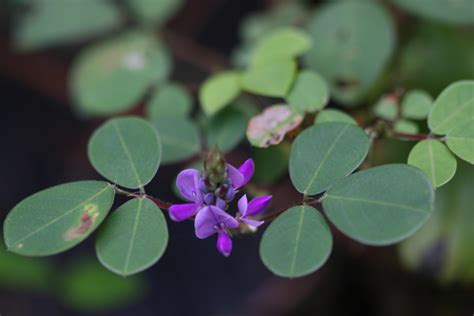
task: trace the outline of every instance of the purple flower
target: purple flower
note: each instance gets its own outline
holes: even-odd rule
[[[204,239],[218,232],[217,247],[218,251],[223,255],[227,257],[229,256],[232,250],[232,242],[227,232],[227,229],[236,228],[239,226],[238,221],[233,217],[221,209],[215,206],[205,206],[198,213],[195,220],[195,233],[198,239]]]
[[[246,195],[243,195],[238,202],[238,208],[241,215],[240,220],[246,223],[250,226],[255,228],[263,224],[265,221],[259,221],[250,219],[247,217],[256,215],[262,212],[266,208],[267,208],[270,203],[272,199],[272,196],[263,196],[257,197],[248,202]]]
[[[172,205],[169,209],[169,213],[172,220],[178,221],[182,221],[187,219],[191,217],[197,213],[204,203],[204,198],[202,193],[200,189],[200,172],[195,169],[185,169],[179,173],[177,177],[176,184],[179,190],[182,197],[189,202],[193,202],[194,203],[178,204]]]
[[[238,169],[229,164],[226,164],[229,178],[232,186],[234,189],[238,189],[248,183],[253,176],[255,167],[252,159],[247,159]]]

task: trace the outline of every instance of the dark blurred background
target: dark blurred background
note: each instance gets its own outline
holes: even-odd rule
[[[38,315],[260,315],[471,315],[474,311],[474,286],[468,282],[439,282],[436,273],[440,268],[443,245],[439,244],[427,256],[428,264],[412,272],[402,264],[396,247],[377,248],[358,245],[337,233],[335,250],[324,267],[308,277],[292,280],[278,278],[265,269],[258,256],[259,234],[238,240],[231,258],[223,258],[214,249],[214,240],[199,240],[193,237],[192,223],[169,223],[170,241],[165,256],[152,268],[136,276],[122,280],[100,267],[95,257],[94,240],[90,238],[71,250],[53,257],[29,259],[6,253],[4,245],[0,246],[0,315],[5,316]],[[3,5],[0,39],[0,90],[2,114],[0,120],[1,161],[0,168],[0,217],[2,221],[10,209],[22,199],[35,192],[60,183],[84,179],[100,179],[87,161],[86,146],[91,131],[101,123],[101,119],[85,119],[76,114],[69,101],[67,78],[69,66],[80,45],[23,53],[11,49],[11,18]],[[202,0],[187,2],[167,24],[165,38],[175,59],[173,78],[194,85],[200,84],[210,70],[229,66],[231,53],[240,40],[240,24],[248,14],[272,9],[280,1],[264,0]],[[181,165],[160,167],[160,176],[151,183],[148,190],[165,199],[176,200],[169,186]],[[396,143],[389,147],[398,154],[389,159],[403,162],[408,145]],[[292,196],[291,188],[282,181],[276,194]],[[230,159],[240,160],[247,148],[240,147],[229,154]],[[469,177],[465,185],[474,186],[473,178]],[[384,152],[380,156],[390,156]]]

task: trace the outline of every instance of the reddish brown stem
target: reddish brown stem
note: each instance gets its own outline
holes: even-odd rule
[[[412,140],[424,140],[434,138],[430,135],[424,134],[411,134],[395,132],[391,132],[393,133],[390,133],[390,136],[394,138],[400,138]]]
[[[115,189],[116,193],[124,195],[129,197],[140,198],[147,198],[152,201],[159,207],[162,209],[168,210],[171,206],[172,204],[161,200],[152,196],[146,194],[142,191],[138,192],[131,192],[115,187]]]

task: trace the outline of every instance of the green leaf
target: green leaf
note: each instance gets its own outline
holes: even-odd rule
[[[239,107],[239,102],[238,102],[224,109],[209,119],[207,126],[207,144],[209,148],[211,148],[216,145],[224,152],[228,152],[237,146],[244,138],[249,118],[249,117],[243,108]]]
[[[407,118],[414,119],[426,119],[431,109],[433,102],[432,98],[426,91],[420,90],[411,90],[404,96],[402,104],[402,115]]]
[[[155,119],[152,122],[159,134],[162,146],[162,153],[161,164],[173,163],[185,160],[195,155],[200,149],[200,141],[197,128],[194,123],[185,117],[179,117],[172,116],[168,117],[163,117]]]
[[[160,86],[158,90],[154,93],[146,105],[146,112],[148,117],[153,120],[171,116],[185,116],[191,113],[192,107],[192,97],[186,89],[177,84],[165,84],[167,85]]]
[[[345,113],[341,111],[333,109],[328,109],[321,111],[316,117],[314,123],[319,124],[333,122],[338,122],[352,124],[357,125],[357,123],[352,117]]]
[[[401,120],[397,120],[394,124],[393,129],[396,132],[408,134],[416,134],[419,132],[419,128],[417,124],[414,122],[409,120],[399,119]]]
[[[474,119],[461,126],[456,127],[449,132],[446,138],[446,143],[451,150],[460,158],[474,165]]]
[[[88,259],[79,259],[68,265],[60,281],[58,295],[60,300],[66,305],[78,311],[106,311],[117,310],[136,301],[145,294],[145,282],[141,279],[134,277],[125,278],[112,274],[103,267],[95,260]]]
[[[295,110],[298,111],[314,112],[320,110],[326,106],[329,100],[329,93],[327,85],[323,78],[314,72],[306,70],[308,71],[299,72],[294,83],[286,99],[288,104]]]
[[[455,158],[444,144],[436,140],[425,140],[416,144],[411,151],[408,157],[408,164],[417,167],[426,173],[432,181],[434,187],[439,187],[450,181],[456,172],[457,162]]]
[[[397,102],[393,97],[389,96],[383,96],[377,103],[375,106],[374,111],[376,116],[383,119],[391,121],[395,120],[398,116],[398,106]]]
[[[315,271],[322,266],[329,256],[332,249],[332,235],[328,226],[323,216],[315,209],[309,206],[295,206],[286,211],[270,224],[263,235],[260,245],[260,256],[265,266],[275,274],[284,277],[299,277],[307,275]]]
[[[255,173],[253,179],[253,181],[261,183],[272,183],[280,179],[287,173],[290,150],[288,144],[281,144],[279,145],[273,146],[266,148],[254,148],[252,156],[255,163]]]
[[[474,19],[473,6],[471,1],[460,1],[438,0],[422,1],[400,0],[391,0],[404,9],[418,16],[443,22],[458,25],[467,25],[474,24]]]
[[[232,71],[228,71],[215,74],[206,80],[201,87],[199,93],[199,99],[204,112],[208,115],[212,115],[214,114],[223,108],[236,98],[240,92],[239,73]]]
[[[171,61],[168,51],[152,35],[138,32],[129,32],[110,40],[101,42],[82,51],[74,62],[71,73],[71,89],[76,105],[81,113],[91,116],[106,116],[122,112],[131,108],[139,102],[151,86],[165,79],[169,75],[171,68]]]
[[[130,7],[141,21],[145,23],[163,24],[176,14],[179,9],[183,6],[185,0],[126,0]]]
[[[257,65],[255,64],[267,63],[273,60],[286,60],[295,58],[304,53],[311,47],[312,43],[311,39],[308,34],[301,30],[293,27],[284,27],[273,31],[260,40],[255,49],[252,58],[252,64]]]
[[[265,96],[274,97],[285,97],[294,79],[296,68],[296,63],[292,60],[279,60],[275,61],[270,61],[267,63],[263,63],[253,66],[242,74],[240,80],[242,89],[249,92]]]
[[[437,134],[444,135],[456,127],[468,122],[474,120],[474,80],[465,81],[459,81],[452,84],[442,91],[442,92],[435,101],[428,119],[428,124],[431,131]]]
[[[432,212],[434,199],[434,192],[429,178],[421,171],[411,166],[400,164],[390,164],[360,171],[342,180],[326,192],[326,196],[322,203],[327,216],[339,230],[348,236],[362,243],[370,245],[388,245],[401,241],[416,232],[429,218]]]
[[[395,47],[396,36],[393,23],[390,16],[382,6],[372,1],[364,0],[360,1],[332,1],[318,9],[308,23],[308,30],[315,44],[311,50],[305,55],[305,61],[308,66],[322,75],[327,81],[330,86],[333,95],[336,99],[349,105],[353,105],[361,100],[374,84],[387,63]]]
[[[292,110],[287,106],[283,104],[274,105],[265,109],[262,113],[253,117],[250,121],[247,128],[247,138],[252,145],[258,147],[265,148],[271,145],[275,145],[282,142],[286,133],[294,129],[302,123],[303,117],[301,113]]]
[[[290,177],[293,184],[298,191],[306,195],[313,195],[324,191],[330,187],[340,179],[346,176],[352,172],[362,163],[366,156],[369,149],[369,139],[362,129],[351,124],[341,123],[326,123],[316,125],[305,130],[295,139],[292,146],[289,164]]]
[[[96,251],[100,262],[108,269],[115,273],[126,276],[140,272],[155,264],[161,257],[164,253],[168,242],[168,230],[165,218],[159,208],[152,201],[145,198],[136,198],[127,202],[117,209],[107,220],[99,232],[96,247]]]
[[[89,159],[94,168],[103,176],[109,180],[122,186],[133,189],[142,187],[150,182],[157,172],[161,159],[162,153],[160,141],[157,132],[151,124],[141,118],[133,117],[123,117],[121,118],[111,119],[99,127],[93,134],[89,141],[88,150]]]
[[[114,189],[109,183],[95,181],[80,181],[59,185],[39,192],[28,197],[15,206],[8,215],[4,223],[4,238],[9,251],[23,255],[32,256],[44,256],[59,253],[72,248],[90,235],[98,226],[102,222],[112,205],[114,197]]]
[[[14,31],[14,36],[15,46],[22,50],[27,50],[42,49],[51,46],[61,44],[69,44],[82,42],[103,33],[116,29],[121,23],[122,17],[116,7],[108,1],[98,0],[64,1],[65,0],[37,0],[28,2],[30,6],[25,11]]]

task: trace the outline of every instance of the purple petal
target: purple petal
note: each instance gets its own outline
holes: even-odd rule
[[[249,202],[248,207],[246,214],[248,216],[253,216],[262,212],[270,203],[272,199],[272,196],[261,196],[253,199]]]
[[[230,256],[232,249],[232,241],[230,237],[228,235],[226,231],[220,231],[218,235],[217,243],[216,246],[219,252],[225,257],[226,257]]]
[[[172,205],[169,209],[169,214],[171,219],[175,221],[182,221],[187,219],[194,215],[197,211],[198,210],[198,206],[193,203],[189,203],[191,204],[178,204]]]
[[[257,227],[262,226],[260,225],[264,224],[264,221],[253,220],[245,218],[243,218],[239,219],[243,222],[247,223],[248,225],[256,228]]]
[[[239,199],[238,204],[238,209],[242,216],[246,216],[248,204],[247,196],[245,194]]]
[[[206,193],[204,197],[204,201],[206,205],[212,205],[214,203],[215,197],[214,193]]]
[[[223,209],[225,209],[226,205],[226,202],[223,200],[219,198],[216,198],[216,202],[215,204],[218,208]]]
[[[231,165],[230,164],[226,164],[228,173],[228,177],[230,178],[232,187],[235,189],[240,188],[244,183],[244,175],[237,169]]]
[[[244,181],[242,185],[244,185],[248,183],[252,177],[254,173],[255,168],[254,161],[251,159],[247,159],[238,169],[244,177]]]
[[[200,239],[204,239],[208,237],[221,230],[231,228],[235,228],[239,225],[237,220],[224,211],[215,206],[208,206],[201,209],[198,213],[195,220],[195,232],[196,236]]]
[[[176,184],[183,198],[189,201],[195,201],[197,196],[198,189],[197,185],[199,177],[199,171],[196,169],[185,169],[179,173],[177,177]]]

